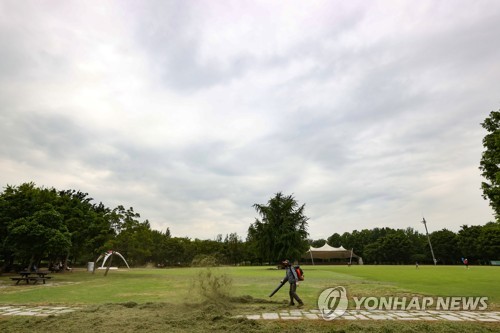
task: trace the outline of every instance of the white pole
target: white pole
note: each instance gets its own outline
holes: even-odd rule
[[[314,262],[311,249],[312,249],[312,246],[310,246],[310,251],[309,249],[312,262],[312,265],[314,265]]]
[[[424,224],[428,240],[428,241],[430,248],[433,260],[435,267],[437,264],[437,260],[435,258],[433,250],[431,243],[430,237],[428,231],[425,218],[424,217],[422,223]]]
[[[350,266],[352,262],[353,251],[353,248],[352,247],[351,252],[349,264]]]

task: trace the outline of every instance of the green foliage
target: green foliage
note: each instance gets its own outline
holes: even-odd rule
[[[341,245],[347,249],[353,249],[356,254],[362,257],[365,263],[409,263],[413,261],[412,255],[422,254],[424,250],[423,240],[421,235],[411,228],[404,229],[378,228],[371,229],[355,230],[351,233],[347,232],[342,235],[336,233],[328,238],[328,243],[332,246],[338,247]]]
[[[37,188],[34,183],[25,183],[18,186],[7,186],[4,192],[0,194],[0,261],[4,262],[3,269],[16,262],[26,265],[28,260],[36,262],[42,259],[47,259],[52,262],[59,261],[65,262],[70,255],[73,260],[95,258],[95,252],[99,252],[105,241],[114,235],[107,219],[108,209],[101,204],[97,205],[92,204],[86,193],[72,190],[64,191],[58,191],[53,188]]]
[[[478,240],[482,251],[483,252],[481,257],[486,258],[492,260],[496,260],[500,259],[500,223],[494,223],[490,222],[484,226]]]
[[[64,221],[68,228],[71,234],[72,247],[70,251],[73,261],[77,262],[82,261],[86,262],[94,260],[97,255],[105,250],[102,245],[115,235],[114,230],[110,227],[109,214],[110,210],[100,203],[99,205],[92,204],[92,198],[89,198],[87,193],[73,190],[68,190],[64,191],[59,191],[55,201],[57,209],[64,217]]]
[[[342,244],[342,240],[340,234],[336,233],[335,233],[328,237],[327,242],[330,246],[335,247],[340,247]]]
[[[120,205],[111,212],[112,225],[118,234],[107,242],[106,241],[105,247],[120,252],[127,260],[131,265],[143,265],[150,261],[152,256],[153,242],[153,234],[148,221],[141,222],[136,218],[140,218],[140,214],[134,212],[132,207],[126,210],[123,206]]]
[[[317,240],[308,240],[309,245],[316,248],[324,246],[327,242],[325,239],[319,239]]]
[[[269,262],[276,262],[285,259],[299,259],[304,252],[308,249],[307,234],[307,222],[308,218],[304,215],[304,209],[305,205],[299,206],[297,202],[292,195],[285,196],[280,192],[268,201],[267,205],[255,204],[253,206],[262,218],[262,220],[256,219],[255,223],[251,224],[248,231],[248,241],[253,244],[253,248],[258,257]]]
[[[490,204],[494,211],[497,221],[500,220],[500,110],[498,111],[492,111],[488,117],[481,124],[484,129],[488,132],[483,139],[483,145],[486,150],[483,151],[479,169],[482,171],[481,175],[487,180],[481,184],[484,199],[489,200]]]
[[[284,259],[299,259],[308,248],[307,231],[307,219],[304,215],[304,205],[299,206],[293,197],[278,193],[265,205],[253,205],[262,218],[251,225],[245,242],[235,233],[219,235],[213,240],[205,240],[173,237],[168,228],[163,232],[151,229],[149,221],[140,221],[140,215],[131,207],[127,209],[120,205],[112,210],[101,203],[95,204],[88,194],[73,190],[58,191],[52,188],[39,188],[33,183],[25,183],[18,186],[7,186],[0,196],[0,272],[15,265],[19,268],[38,263],[42,260],[50,262],[64,262],[68,259],[77,264],[93,261],[105,251],[110,249],[120,252],[132,266],[153,265],[157,267],[200,265],[236,265],[267,262],[271,263]],[[335,233],[328,238],[328,243],[333,246],[343,246],[361,256],[365,263],[431,263],[430,253],[425,236],[412,229],[373,228],[341,234]],[[483,226],[463,226],[457,234],[447,230],[436,231],[431,234],[433,247],[440,264],[459,263],[459,258],[466,256],[471,264],[485,264],[500,259],[500,223],[489,223]],[[324,245],[325,239],[310,241],[315,247]]]
[[[453,232],[444,228],[443,230],[433,232],[430,235],[431,242],[433,246],[433,249],[436,255],[436,259],[441,263],[446,264],[453,264],[460,263],[461,254],[458,245],[458,241],[459,237]]]
[[[245,254],[245,248],[241,239],[235,232],[225,236],[224,243],[224,253],[229,263],[235,264],[235,265],[242,262],[244,258]]]
[[[461,257],[469,257],[469,261],[472,258],[477,258],[481,257],[482,252],[478,240],[481,234],[482,226],[472,226],[464,225],[459,232],[458,235],[459,236],[458,241],[459,248],[461,252]]]
[[[470,226],[464,225],[458,234],[458,243],[463,257],[467,257],[470,263],[487,263],[491,260],[498,260],[500,257],[500,223],[491,222],[483,226]]]
[[[406,229],[376,228],[370,230],[364,229],[360,231],[355,230],[351,233],[345,233],[341,236],[334,234],[329,239],[336,239],[338,243],[333,246],[343,246],[348,249],[353,248],[355,253],[363,258],[364,263],[393,264],[432,263],[429,246],[426,236],[410,228]],[[462,226],[458,233],[445,229],[433,232],[429,235],[438,264],[461,264],[461,257],[467,257],[470,263],[479,264],[489,264],[489,260],[497,260],[500,256],[500,223],[490,222],[483,226]]]
[[[52,256],[67,252],[71,246],[71,238],[68,229],[63,223],[62,216],[49,205],[46,205],[43,210],[38,211],[28,218],[21,218],[10,222],[7,229],[8,235],[6,239],[7,246],[13,249],[13,253],[26,261],[31,258],[31,261],[47,256]]]

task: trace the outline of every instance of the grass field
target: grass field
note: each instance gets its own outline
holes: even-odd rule
[[[213,330],[266,331],[293,330],[289,323],[277,322],[256,322],[232,318],[235,314],[275,311],[286,306],[287,296],[286,286],[270,300],[267,295],[276,287],[285,272],[268,267],[222,267],[210,269],[203,268],[139,269],[110,271],[106,278],[102,271],[97,271],[94,275],[82,270],[63,274],[53,274],[54,279],[44,285],[13,285],[8,276],[0,276],[0,304],[80,305],[84,310],[56,318],[0,318],[0,332],[16,332],[29,331],[38,325],[50,325],[51,331],[60,332],[80,330],[75,324],[89,321],[100,327],[100,332],[115,332],[114,324],[118,325],[120,332],[134,331],[142,324],[145,331],[164,331],[167,324],[174,331],[206,331],[207,324]],[[489,298],[489,310],[500,310],[500,267],[472,267],[468,270],[460,266],[421,266],[418,270],[413,266],[303,266],[306,279],[297,290],[308,308],[315,308],[318,295],[326,288],[340,285],[346,287],[350,296],[485,296]],[[344,322],[302,321],[300,331],[430,331],[499,331],[500,325],[473,323],[460,324],[448,323]],[[207,299],[200,290],[200,283],[209,280],[209,275],[228,277],[218,289],[232,298],[226,302]]]

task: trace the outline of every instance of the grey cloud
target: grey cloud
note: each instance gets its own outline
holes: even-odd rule
[[[63,116],[56,116],[49,114],[41,114],[33,112],[22,112],[10,114],[6,113],[0,114],[0,118],[2,118],[2,124],[1,138],[3,142],[9,142],[9,145],[2,145],[2,154],[11,158],[18,158],[27,162],[43,162],[34,154],[41,151],[46,157],[48,163],[51,160],[56,160],[77,154],[79,148],[87,142],[88,133],[68,118]]]
[[[151,70],[153,74],[159,76],[162,82],[170,89],[181,91],[186,93],[218,84],[224,84],[246,71],[253,61],[252,57],[242,56],[230,60],[229,65],[220,63],[215,59],[201,60],[200,47],[200,35],[203,28],[197,21],[192,8],[185,3],[179,2],[166,4],[162,2],[148,2],[140,5],[132,4],[134,10],[141,13],[136,24],[135,37],[138,43],[147,50],[147,54],[150,58]]]
[[[47,80],[47,85],[80,84],[84,89],[89,83],[67,75],[76,64],[73,54],[48,52],[45,57],[39,43],[31,53],[31,40],[47,33],[43,23],[48,17],[42,14],[27,31],[41,30],[36,34],[27,33],[15,22],[11,22],[13,34],[0,30],[0,41],[8,46],[0,64],[5,83],[12,78],[24,90],[15,92],[5,84],[0,87],[0,141],[0,156],[16,165],[29,164],[48,175],[69,174],[86,186],[82,190],[109,206],[120,204],[131,206],[156,227],[164,230],[169,225],[174,233],[194,237],[212,237],[219,233],[236,231],[243,236],[256,214],[251,204],[265,202],[276,192],[294,193],[298,201],[306,204],[313,237],[328,237],[331,233],[378,226],[406,227],[418,222],[422,210],[448,228],[456,228],[472,215],[481,224],[491,215],[486,204],[483,208],[479,190],[478,166],[483,133],[479,124],[498,103],[499,48],[493,41],[499,30],[497,11],[488,10],[489,14],[466,22],[450,19],[443,27],[437,21],[446,11],[436,16],[431,10],[415,18],[427,24],[400,31],[382,30],[376,40],[353,47],[342,44],[342,39],[370,20],[375,24],[370,10],[363,5],[347,10],[341,21],[300,36],[286,36],[290,43],[283,49],[258,56],[247,53],[233,55],[229,59],[201,58],[203,24],[196,20],[192,6],[185,2],[155,2],[144,4],[130,2],[118,11],[134,34],[124,31],[123,40],[131,39],[149,70],[138,80],[154,87],[155,94],[138,96],[137,104],[160,95],[173,96],[169,112],[190,112],[207,107],[210,128],[203,137],[184,138],[179,134],[179,142],[162,142],[160,131],[156,142],[151,128],[119,121],[127,116],[127,107],[118,113],[112,128],[105,123],[85,122],[85,113],[100,112],[100,103],[73,105],[67,99],[61,104],[33,107],[34,96],[44,96],[44,85],[32,85],[33,81]],[[254,139],[242,131],[241,140],[232,132],[230,139],[222,134],[231,131],[231,122],[223,122],[228,118],[243,122],[250,112],[268,128],[247,127]],[[225,94],[213,95],[208,88],[216,85],[233,98],[220,105],[216,101]],[[102,85],[105,102],[123,105],[119,95],[105,93],[109,87]],[[49,185],[63,188],[74,186],[52,175],[54,183]],[[247,77],[265,77],[257,88]],[[289,78],[270,78],[271,73],[288,73]],[[88,171],[90,176],[71,169],[74,164]],[[4,183],[18,175],[2,173]],[[469,207],[457,215],[455,207]],[[45,75],[55,70],[56,80]],[[462,2],[457,8],[462,12],[466,11]],[[123,94],[139,94],[132,89]],[[76,121],[75,112],[82,112]]]

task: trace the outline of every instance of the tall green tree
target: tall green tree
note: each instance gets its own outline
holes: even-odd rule
[[[153,240],[153,235],[151,230],[149,221],[140,222],[137,218],[140,218],[140,214],[135,212],[134,211],[133,206],[126,210],[121,204],[110,213],[113,227],[118,233],[114,238],[108,241],[105,245],[110,249],[116,250],[122,254],[131,265],[142,265],[152,260]]]
[[[284,195],[279,191],[274,197],[269,200],[267,204],[254,204],[253,206],[257,212],[261,217],[261,219],[256,219],[254,223],[250,225],[248,232],[248,239],[255,244],[255,249],[259,257],[269,262],[275,262],[285,259],[298,259],[308,250],[307,231],[307,223],[308,219],[304,214],[305,204],[299,205],[292,195]]]
[[[436,258],[439,263],[446,264],[452,264],[460,262],[461,255],[460,251],[458,247],[458,235],[451,231],[446,229],[441,229],[443,230],[431,232],[430,237],[431,241]]]
[[[485,261],[490,260],[496,260],[500,259],[500,223],[490,222],[483,226],[478,241],[481,251],[480,255]]]
[[[0,262],[3,262],[0,272],[7,270],[13,265],[15,261],[22,261],[26,264],[26,256],[31,256],[31,253],[26,253],[25,248],[26,242],[24,238],[11,235],[12,230],[19,233],[25,232],[21,228],[16,229],[17,223],[26,225],[32,223],[34,215],[39,211],[47,208],[46,205],[53,205],[57,197],[57,193],[54,189],[40,188],[36,187],[33,181],[16,186],[7,185],[4,191],[0,195]],[[35,238],[32,247],[36,246],[41,239]]]
[[[108,218],[110,210],[101,204],[95,205],[91,203],[92,199],[87,194],[80,191],[70,190],[65,191],[59,191],[56,203],[58,212],[62,214],[65,224],[71,234],[72,247],[67,256],[71,255],[73,262],[86,262],[95,259],[97,255],[103,251],[103,244],[107,241],[114,237],[114,231],[111,227],[111,223]]]
[[[235,233],[231,233],[226,236],[224,240],[224,244],[226,260],[230,263],[235,265],[243,261],[243,247],[241,238]]]
[[[63,221],[62,215],[55,210],[50,204],[46,204],[44,208],[27,218],[21,218],[11,222],[8,227],[8,235],[6,241],[7,244],[11,245],[14,250],[15,255],[21,259],[26,263],[29,259],[29,268],[35,263],[45,257],[50,257],[65,256],[71,246],[71,236],[66,226]]]
[[[59,191],[53,188],[39,188],[32,182],[14,186],[7,186],[0,196],[0,263],[4,262],[0,271],[11,269],[15,263],[26,263],[26,237],[17,237],[24,232],[23,228],[28,225],[33,226],[36,221],[40,219],[41,213],[47,214],[48,206],[51,213],[55,212],[54,221],[60,221],[61,225],[59,229],[64,237],[51,237],[51,242],[47,243],[47,239],[40,237],[33,238],[28,245],[33,249],[41,248],[46,249],[52,248],[49,252],[44,250],[45,254],[39,253],[35,257],[42,255],[51,262],[56,261],[61,261],[65,264],[69,257],[76,263],[86,262],[95,258],[97,254],[104,250],[104,243],[115,237],[116,233],[111,224],[115,222],[117,213],[113,212],[102,204],[97,205],[90,203],[93,199],[88,197],[88,193],[72,190]],[[69,232],[71,248],[66,249],[66,236]],[[60,245],[63,249],[54,249]],[[40,231],[39,225],[35,231]]]
[[[381,245],[382,238],[365,246],[363,256],[363,261],[371,264],[376,263],[381,264],[384,260],[384,253],[382,252]]]
[[[483,151],[479,169],[483,172],[481,174],[486,180],[481,185],[484,200],[489,200],[490,204],[494,211],[497,221],[500,221],[500,110],[498,111],[492,111],[488,117],[481,124],[484,129],[488,132],[483,139],[483,145],[486,150]]]
[[[479,238],[482,232],[482,227],[473,225],[469,226],[464,224],[458,232],[458,246],[461,252],[461,257],[467,257],[471,263],[475,259],[481,258],[482,253],[479,242]]]
[[[411,245],[412,245],[404,231],[400,229],[394,231],[387,234],[381,241],[380,251],[383,255],[386,262],[392,262],[401,264],[408,263],[411,256]]]
[[[327,242],[330,246],[336,247],[340,247],[342,244],[342,240],[340,235],[341,234],[335,233],[328,237]]]

